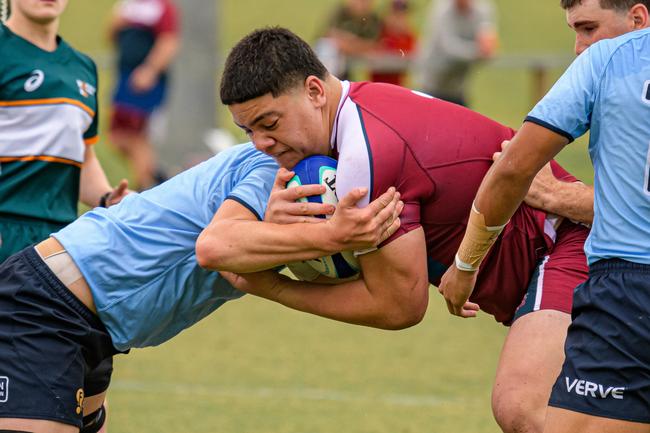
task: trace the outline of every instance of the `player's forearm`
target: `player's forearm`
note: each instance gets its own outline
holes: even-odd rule
[[[309,283],[287,279],[282,280],[272,291],[253,293],[259,296],[269,299],[296,310],[347,323],[391,330],[402,329],[417,324],[422,316],[415,317],[402,309],[400,304],[390,297],[380,295],[368,289],[366,282],[362,279],[335,285]]]
[[[545,164],[567,144],[566,138],[539,125],[526,121],[501,156],[489,170],[479,188],[475,202],[476,208],[484,215],[486,224],[491,227],[505,224],[514,213],[523,200],[535,176]]]
[[[100,164],[92,148],[88,147],[85,154],[85,159],[81,169],[80,180],[80,201],[89,206],[94,207],[98,206],[101,196],[112,189]]]
[[[470,214],[466,231],[456,256],[456,267],[462,271],[476,272],[501,231],[523,200],[536,174],[567,142],[566,138],[541,126],[526,121],[501,156],[490,169],[481,183]],[[466,290],[474,284],[461,284]],[[452,279],[457,282],[457,278]]]
[[[158,38],[144,62],[144,65],[153,69],[158,73],[160,73],[168,69],[168,68],[178,52],[180,45],[180,38],[174,33],[163,33]]]
[[[545,202],[543,209],[548,212],[576,221],[586,224],[592,224],[594,213],[593,209],[594,203],[594,194],[593,187],[585,185],[580,182],[558,182],[556,189],[551,192],[545,193],[545,197],[539,198]]]
[[[226,220],[213,223],[200,234],[196,246],[197,259],[203,268],[242,273],[258,271],[275,267],[287,263],[330,255],[341,250],[341,246],[333,237],[327,223],[276,224],[265,222],[241,220]]]

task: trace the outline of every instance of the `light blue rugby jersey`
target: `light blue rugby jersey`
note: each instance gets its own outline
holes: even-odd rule
[[[581,136],[590,128],[589,152],[595,172],[595,215],[592,230],[585,246],[585,250],[590,264],[600,259],[617,258],[650,265],[650,29],[645,29],[596,43],[578,57],[543,99],[531,112],[526,120],[539,124],[565,136],[570,140]]]
[[[88,282],[100,317],[111,336],[115,347],[119,350],[160,344],[201,319],[229,300],[240,297],[243,293],[234,289],[215,272],[209,272],[198,265],[195,254],[195,242],[201,231],[209,224],[220,205],[228,198],[236,200],[262,219],[277,168],[276,163],[269,157],[259,152],[250,143],[236,146],[174,177],[160,186],[139,194],[130,194],[118,205],[106,209],[100,208],[87,213],[54,235],[68,251]]]

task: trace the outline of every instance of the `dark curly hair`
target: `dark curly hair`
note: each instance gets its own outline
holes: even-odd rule
[[[604,9],[613,9],[621,12],[626,11],[630,9],[635,5],[640,3],[646,6],[650,11],[650,0],[599,0],[600,7]],[[566,10],[570,9],[577,5],[582,3],[582,0],[560,0],[561,7]]]
[[[303,81],[309,76],[313,75],[323,80],[327,77],[328,72],[309,45],[303,40],[287,29],[278,27],[256,29],[237,43],[228,56],[222,77],[220,89],[220,96],[223,104],[228,105],[244,102],[269,93],[276,97]]]

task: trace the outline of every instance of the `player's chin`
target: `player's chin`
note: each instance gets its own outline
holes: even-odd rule
[[[41,13],[35,14],[31,17],[33,21],[40,25],[48,25],[58,19],[60,14],[59,12],[52,10],[47,11],[42,11]]]
[[[295,152],[289,150],[281,153],[273,157],[278,164],[282,167],[290,170],[294,168],[296,165],[302,158]]]

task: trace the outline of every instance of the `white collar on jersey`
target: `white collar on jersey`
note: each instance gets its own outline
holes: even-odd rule
[[[340,81],[342,88],[340,100],[338,106],[337,111],[332,130],[330,141],[331,148],[334,149],[336,144],[336,140],[338,125],[338,123],[340,112],[345,100],[348,96],[350,88],[350,82],[347,80]]]

